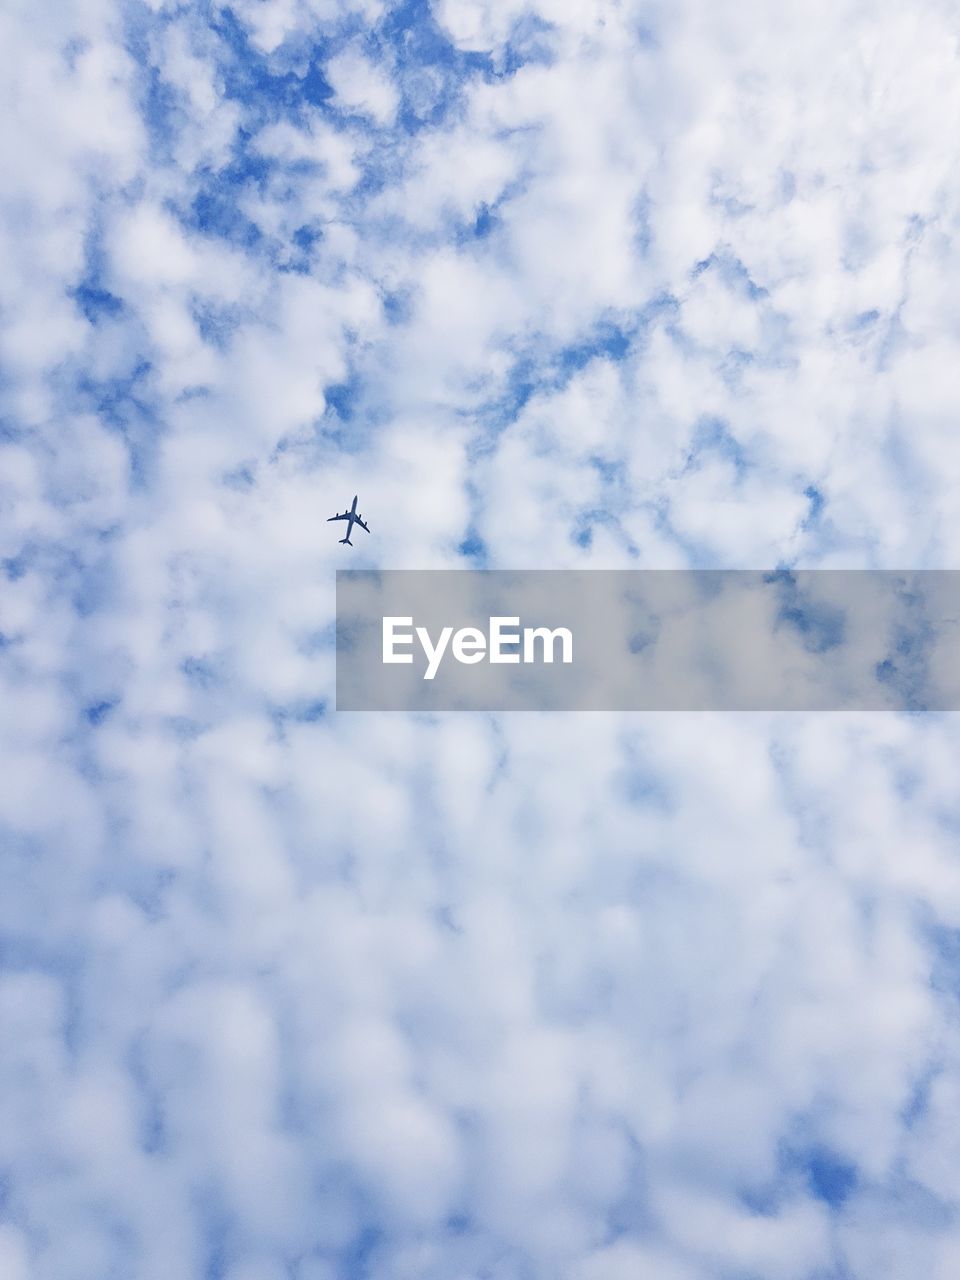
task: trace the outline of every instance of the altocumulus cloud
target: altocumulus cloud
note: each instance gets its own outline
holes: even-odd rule
[[[4,6],[0,216],[0,1266],[4,1280],[747,1280],[953,1280],[960,1270],[958,729],[951,717],[348,717],[333,713],[333,569],[343,562],[324,518],[358,488],[375,530],[350,563],[390,567],[953,567],[960,526],[955,123],[960,112],[955,3],[573,3],[569,0],[237,0],[236,4],[76,0],[40,9],[17,0]]]

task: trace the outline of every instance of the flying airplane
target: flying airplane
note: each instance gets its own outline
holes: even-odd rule
[[[367,524],[363,520],[361,516],[357,511],[357,503],[358,499],[356,494],[353,499],[352,508],[348,511],[329,518],[327,522],[339,520],[345,520],[349,521],[346,537],[340,540],[341,544],[353,545],[350,539],[350,535],[353,529],[354,524],[359,524],[361,528],[368,532],[370,531]]]

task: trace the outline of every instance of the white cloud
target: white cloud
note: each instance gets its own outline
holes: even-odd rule
[[[380,125],[389,125],[393,120],[398,106],[398,95],[390,77],[386,71],[355,50],[347,49],[329,60],[324,67],[324,73],[335,92],[337,102],[346,110],[369,116]]]
[[[201,1277],[215,1263],[232,1280],[329,1280],[358,1258],[388,1280],[538,1276],[679,1280],[737,1270],[771,1277],[951,1275],[957,1256],[956,1111],[960,1049],[952,1028],[960,884],[954,847],[957,734],[949,717],[357,717],[333,715],[333,572],[338,566],[451,567],[469,531],[497,567],[778,563],[950,565],[957,539],[955,162],[945,128],[958,99],[948,12],[933,2],[909,14],[852,8],[437,5],[453,45],[492,60],[434,57],[436,32],[376,25],[382,9],[315,2],[232,5],[257,59],[184,7],[153,5],[133,33],[112,4],[61,7],[39,27],[25,5],[2,18],[8,81],[0,251],[6,298],[0,316],[0,824],[4,859],[0,1155],[10,1173],[0,1245],[3,1275]],[[356,491],[373,531],[347,562],[325,519]],[[817,1151],[849,1178],[833,1206],[811,1167]],[[420,57],[425,78],[413,133],[396,123]],[[306,101],[317,65],[335,90],[332,104]]]

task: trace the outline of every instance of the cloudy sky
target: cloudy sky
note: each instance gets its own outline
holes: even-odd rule
[[[954,568],[960,539],[960,167],[958,1],[560,0],[6,0],[0,15],[0,1269],[4,1280],[954,1280],[960,1272],[960,726],[951,715],[336,715],[332,615],[335,568]],[[372,531],[344,549],[325,520],[356,493]]]

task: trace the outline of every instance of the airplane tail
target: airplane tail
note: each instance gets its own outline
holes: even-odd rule
[[[340,544],[345,544],[353,546],[352,542],[350,540],[348,536],[343,539],[339,540]]]

